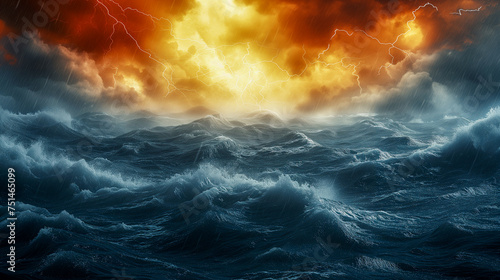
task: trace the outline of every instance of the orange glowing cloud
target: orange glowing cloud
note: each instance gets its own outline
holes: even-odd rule
[[[36,1],[23,0],[21,4],[9,2],[0,14],[0,32],[8,28],[21,35],[26,18],[32,22],[35,12],[47,9],[48,22],[37,29],[42,40],[49,44],[60,44],[77,53],[85,53],[94,64],[104,90],[135,95],[131,100],[134,106],[160,111],[177,112],[201,106],[225,112],[264,108],[287,112],[296,110],[309,111],[338,106],[348,106],[347,99],[366,94],[366,89],[372,86],[389,86],[398,82],[387,69],[404,62],[410,55],[432,53],[447,48],[461,48],[466,41],[473,42],[475,30],[481,17],[465,11],[463,16],[455,14],[462,9],[482,9],[483,17],[493,7],[480,0],[447,0],[434,4],[420,1],[376,0],[337,1],[321,0],[237,0],[203,1],[186,0],[150,1],[114,0],[60,1],[57,12],[49,7],[58,0],[42,1],[46,5],[41,8]]]

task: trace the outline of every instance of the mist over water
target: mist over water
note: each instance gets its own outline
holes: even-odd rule
[[[17,227],[18,276],[33,279],[85,278],[90,279],[460,279],[492,279],[499,274],[500,225],[499,165],[500,159],[500,110],[496,109],[477,121],[450,116],[430,122],[418,120],[402,121],[380,116],[349,116],[287,121],[267,112],[259,112],[237,121],[214,115],[187,122],[142,113],[118,117],[101,113],[88,113],[75,117],[65,113],[43,111],[31,114],[16,114],[6,110],[0,110],[0,168],[16,168],[17,179],[18,219]],[[2,227],[6,226],[6,206],[2,205]],[[6,240],[2,240],[2,254],[7,252]]]

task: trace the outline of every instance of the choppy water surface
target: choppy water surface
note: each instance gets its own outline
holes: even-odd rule
[[[480,120],[472,121],[456,117],[448,117],[432,122],[418,120],[398,121],[383,117],[357,116],[285,121],[270,113],[262,112],[234,121],[218,116],[208,116],[190,123],[144,114],[117,117],[101,114],[86,114],[74,118],[63,113],[14,114],[5,110],[0,113],[0,164],[2,171],[12,166],[17,170],[18,228],[18,275],[30,279],[64,279],[68,278],[113,279],[432,279],[495,278],[500,274],[500,197],[499,193],[500,135],[500,109]],[[2,205],[2,228],[6,227],[6,206]],[[2,239],[2,256],[7,253],[7,243]]]

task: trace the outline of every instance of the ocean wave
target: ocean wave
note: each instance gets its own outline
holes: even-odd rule
[[[496,168],[500,162],[500,108],[497,108],[490,111],[486,117],[459,129],[450,142],[443,147],[443,155],[455,163],[465,162],[483,168]]]
[[[277,180],[256,180],[241,174],[235,174],[209,164],[202,164],[199,168],[193,171],[175,175],[165,180],[162,188],[154,187],[158,206],[149,206],[149,213],[158,213],[154,210],[161,205],[168,214],[170,222],[178,225],[168,231],[174,231],[167,235],[161,234],[156,238],[177,237],[167,242],[158,241],[162,251],[175,250],[192,250],[196,251],[217,250],[219,254],[243,250],[251,250],[249,242],[258,242],[263,236],[277,246],[283,246],[287,243],[300,245],[305,242],[316,243],[314,236],[327,231],[332,241],[341,244],[350,244],[350,246],[366,246],[369,242],[362,229],[352,221],[352,214],[345,214],[356,210],[345,210],[343,205],[323,198],[321,193],[313,186],[300,184],[284,174]],[[218,240],[218,244],[227,244],[220,249],[218,245],[214,247],[213,240]],[[168,211],[169,205],[176,205],[174,212]],[[151,187],[145,187],[141,192],[149,193]],[[288,235],[287,240],[280,240],[278,236]],[[137,211],[141,212],[147,209],[140,210],[134,206]]]
[[[394,149],[395,149],[407,146],[422,146],[422,143],[420,143],[416,140],[409,136],[392,136],[390,137],[386,137],[380,142],[385,146],[389,148]]]
[[[375,116],[330,118],[322,123],[315,120],[295,120],[291,124],[275,115],[264,112],[235,121],[214,115],[187,123],[163,122],[159,116],[138,114],[121,117],[97,113],[90,113],[75,117],[44,112],[28,115],[0,112],[0,169],[16,168],[20,252],[28,270],[22,270],[45,279],[67,277],[75,273],[93,279],[99,274],[104,279],[117,278],[111,270],[121,271],[123,267],[136,279],[258,279],[266,277],[270,279],[324,279],[337,277],[366,278],[442,278],[450,274],[449,265],[431,276],[427,271],[463,251],[490,261],[498,244],[498,179],[500,112],[494,110],[483,119],[468,123],[453,134],[455,128],[467,122],[461,119],[406,123]],[[469,262],[469,266],[488,272],[494,271],[480,262]],[[79,143],[85,139],[91,144],[83,151],[79,151]],[[208,266],[213,267],[214,277],[203,275]]]
[[[51,111],[41,111],[34,113],[29,113],[25,114],[19,113],[13,113],[0,107],[0,121],[4,126],[13,125],[17,125],[21,124],[28,125],[37,125],[48,126],[60,123],[62,123],[68,127],[71,127],[73,119],[70,114],[66,112],[61,110]]]
[[[265,144],[265,146],[262,146],[258,153],[262,155],[266,154],[275,155],[294,155],[308,153],[314,153],[313,150],[315,150],[318,152],[326,150],[322,145],[309,138],[305,133],[293,131],[288,133],[282,137],[278,139]]]
[[[372,258],[365,256],[363,256],[357,259],[357,265],[361,267],[366,268],[370,270],[380,270],[384,271],[397,272],[400,270],[396,264],[390,261],[385,260],[380,258]]]
[[[251,124],[265,124],[276,127],[280,127],[285,125],[285,121],[276,113],[272,111],[266,110],[261,110],[248,114],[246,119],[246,121]]]
[[[15,139],[1,135],[0,138],[0,149],[2,152],[0,155],[0,166],[6,169],[11,167],[15,168],[18,173],[23,174],[28,188],[23,188],[23,191],[27,192],[36,190],[39,197],[52,197],[71,196],[76,192],[82,189],[96,190],[105,187],[127,187],[131,188],[147,184],[143,179],[131,178],[116,172],[116,169],[111,162],[101,158],[97,158],[89,161],[82,159],[76,160],[70,159],[64,155],[62,151],[55,149],[47,149],[42,141],[38,141],[25,145],[16,141]]]
[[[28,242],[34,240],[36,236],[38,236],[40,231],[45,228],[51,228],[65,230],[71,232],[85,233],[88,232],[89,228],[84,222],[64,210],[57,214],[50,213],[47,209],[19,202],[18,201],[16,210],[18,211],[16,226],[19,234],[16,235],[16,239],[21,242]],[[0,224],[5,227],[8,221],[2,221]]]
[[[233,124],[226,119],[220,115],[209,115],[205,117],[194,121],[188,124],[179,127],[186,128],[190,131],[193,130],[207,129],[208,130],[225,130],[229,129],[233,127]]]

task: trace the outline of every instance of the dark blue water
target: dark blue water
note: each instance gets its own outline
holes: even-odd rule
[[[379,116],[351,116],[285,121],[270,113],[260,112],[235,121],[218,116],[209,116],[189,123],[143,113],[124,116],[113,116],[95,113],[72,117],[64,112],[44,112],[23,115],[2,110],[0,114],[0,163],[2,182],[7,182],[6,171],[10,166],[17,170],[17,276],[23,279],[411,279],[493,279],[500,275],[500,110],[493,111],[481,120],[471,121],[457,117],[446,117],[435,121],[397,120]],[[0,228],[6,228],[6,205],[2,203]],[[1,255],[6,259],[7,243],[4,237],[1,242]],[[2,272],[5,276],[7,264],[2,260]],[[1,188],[2,198],[6,197],[6,188]]]

